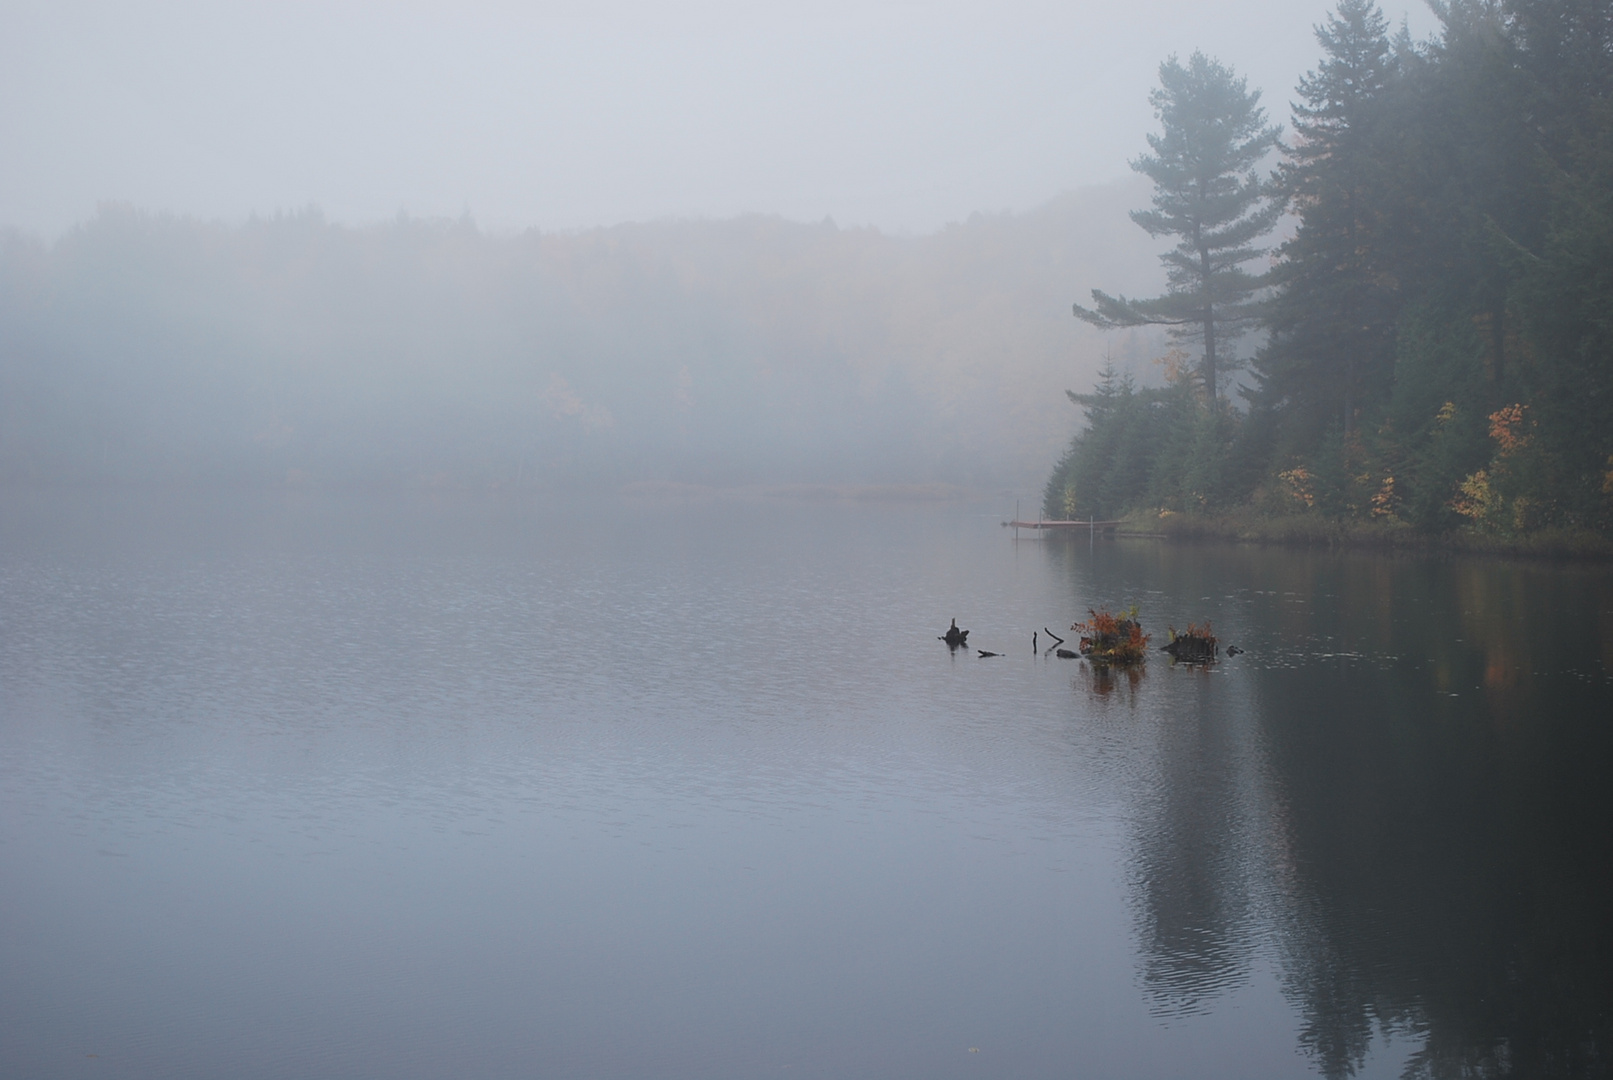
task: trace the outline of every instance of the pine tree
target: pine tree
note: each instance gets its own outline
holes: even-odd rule
[[[1143,325],[1169,325],[1174,339],[1201,344],[1200,378],[1213,406],[1218,404],[1219,383],[1231,369],[1231,344],[1257,321],[1260,312],[1254,298],[1264,282],[1242,268],[1264,252],[1254,244],[1273,227],[1282,207],[1267,198],[1268,186],[1255,167],[1278,144],[1280,129],[1268,126],[1256,92],[1224,65],[1195,52],[1184,67],[1174,56],[1160,65],[1160,87],[1149,95],[1162,131],[1147,138],[1153,153],[1136,159],[1131,167],[1155,181],[1153,209],[1132,212],[1131,218],[1153,237],[1178,236],[1177,246],[1161,257],[1167,269],[1168,292],[1154,299],[1134,300],[1093,290],[1093,309],[1074,304],[1074,315],[1103,329]]]
[[[1365,397],[1386,395],[1392,372],[1398,286],[1391,256],[1384,243],[1393,203],[1385,191],[1386,156],[1373,142],[1384,136],[1383,97],[1398,68],[1384,19],[1373,0],[1343,0],[1315,34],[1325,53],[1322,64],[1299,81],[1300,102],[1293,107],[1296,138],[1276,179],[1302,219],[1294,236],[1279,248],[1281,259],[1272,276],[1279,288],[1267,322],[1273,336],[1255,361],[1262,388],[1271,403],[1288,407],[1312,446],[1336,419],[1348,437]]]

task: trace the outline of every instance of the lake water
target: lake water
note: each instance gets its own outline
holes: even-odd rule
[[[1012,506],[741,499],[530,500],[478,498],[9,493],[0,510],[0,1075],[23,1077],[434,1077],[817,1078],[1608,1075],[1613,1045],[1613,572],[1596,567],[1114,541],[1016,539],[998,524]],[[1244,654],[1198,669],[1156,655],[1132,678],[1032,651],[1032,632],[1066,627],[1093,606],[1134,604],[1153,635],[1206,618]],[[994,659],[936,641],[953,616]]]

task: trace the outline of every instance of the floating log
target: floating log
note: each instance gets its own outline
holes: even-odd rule
[[[1076,659],[1080,657],[1077,652],[1062,648],[1058,648],[1055,653],[1059,658],[1070,659]]]

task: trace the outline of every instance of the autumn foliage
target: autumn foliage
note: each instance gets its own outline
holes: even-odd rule
[[[1105,609],[1101,612],[1089,609],[1090,620],[1073,624],[1071,630],[1079,635],[1079,651],[1094,662],[1113,664],[1138,663],[1145,659],[1150,636],[1143,633],[1137,620],[1137,608],[1135,606],[1117,615]]]

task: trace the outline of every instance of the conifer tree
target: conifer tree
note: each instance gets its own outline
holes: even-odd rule
[[[1391,375],[1398,292],[1392,257],[1383,244],[1392,205],[1383,175],[1390,164],[1372,141],[1382,135],[1383,96],[1398,67],[1385,20],[1373,0],[1343,0],[1315,34],[1324,51],[1323,62],[1299,82],[1300,101],[1293,106],[1295,138],[1276,179],[1302,219],[1293,237],[1282,245],[1273,280],[1280,289],[1270,309],[1271,339],[1255,362],[1268,403],[1289,408],[1313,445],[1335,419],[1349,435],[1366,394],[1386,394]]]
[[[1160,87],[1149,95],[1162,129],[1147,139],[1153,152],[1134,161],[1131,167],[1154,181],[1153,209],[1133,211],[1130,217],[1153,237],[1179,237],[1177,245],[1161,257],[1167,269],[1168,292],[1154,299],[1134,300],[1093,290],[1093,309],[1074,304],[1074,315],[1103,329],[1143,325],[1169,325],[1174,339],[1201,344],[1200,378],[1213,406],[1217,405],[1219,385],[1232,366],[1231,344],[1260,317],[1255,295],[1264,282],[1242,268],[1264,252],[1254,244],[1273,227],[1282,207],[1268,197],[1268,185],[1255,171],[1260,160],[1278,144],[1280,129],[1266,125],[1258,94],[1227,67],[1195,51],[1185,66],[1173,56],[1160,66]]]

